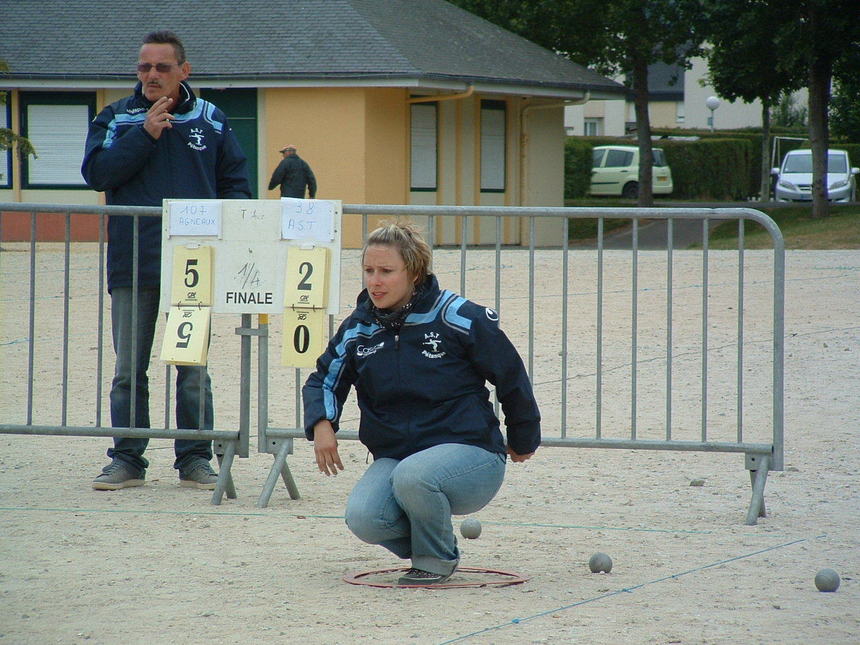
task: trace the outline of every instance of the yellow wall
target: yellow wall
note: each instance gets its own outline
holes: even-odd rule
[[[341,199],[346,202],[364,203],[366,193],[365,180],[365,140],[364,136],[365,92],[358,88],[333,89],[301,88],[297,89],[267,89],[263,96],[262,107],[266,131],[266,141],[259,141],[265,163],[260,166],[261,198],[278,199],[278,189],[266,192],[269,178],[283,157],[277,150],[288,144],[296,145],[299,155],[309,163],[316,175],[318,186],[317,198],[326,199]]]
[[[525,125],[526,157],[523,162],[524,168],[524,195],[522,206],[563,207],[564,181],[564,121],[563,106],[532,110],[525,115]],[[536,244],[540,246],[551,245],[560,245],[562,241],[562,222],[547,219],[536,221]],[[522,239],[526,241],[527,237],[524,231]],[[522,225],[528,225],[524,219]]]
[[[409,138],[406,92],[402,89],[378,89],[366,91],[366,131],[365,135],[367,180],[366,203],[407,203]]]
[[[260,141],[260,194],[262,198],[278,199],[278,190],[267,191],[269,178],[282,158],[278,150],[286,144],[295,144],[299,155],[310,164],[317,179],[318,187],[317,197],[321,199],[338,199],[351,204],[374,203],[404,203],[407,199],[407,108],[405,91],[401,89],[351,88],[267,89],[263,94],[260,111],[261,134],[265,132],[265,140]],[[359,216],[345,216],[343,238],[344,246],[356,246],[361,241],[361,222]]]
[[[651,101],[649,104],[649,120],[652,128],[675,128],[679,127],[677,120],[677,103],[673,101]]]

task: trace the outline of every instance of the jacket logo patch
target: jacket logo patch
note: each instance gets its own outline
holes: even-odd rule
[[[422,354],[427,358],[436,359],[443,357],[446,353],[445,351],[440,351],[441,340],[439,334],[435,332],[429,332],[424,335],[425,341],[421,344],[429,348],[421,351]]]
[[[376,345],[370,346],[365,346],[361,345],[357,346],[356,351],[357,356],[361,358],[369,356],[374,354],[381,349],[382,349],[385,343],[384,344],[384,340]]]
[[[202,129],[198,128],[191,128],[189,138],[194,139],[194,142],[188,140],[188,146],[195,150],[202,151],[206,149],[207,147],[204,142],[204,134]]]
[[[499,320],[499,316],[497,312],[490,308],[486,308],[485,313],[487,317],[490,321],[497,321]]]

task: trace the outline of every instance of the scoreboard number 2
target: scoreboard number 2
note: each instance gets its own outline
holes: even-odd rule
[[[300,308],[323,309],[327,306],[329,272],[328,267],[328,249],[324,247],[317,247],[306,249],[291,246],[288,252],[285,285],[285,308]]]

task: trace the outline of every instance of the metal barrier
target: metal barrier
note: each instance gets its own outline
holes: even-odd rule
[[[505,327],[514,318],[527,328],[525,358],[543,415],[543,446],[743,453],[753,489],[745,523],[752,524],[765,515],[764,492],[768,470],[783,470],[784,244],[778,227],[766,214],[750,209],[564,208],[344,205],[343,213],[362,215],[362,230],[366,238],[369,217],[401,216],[424,221],[434,253],[434,271],[439,272],[441,251],[434,241],[442,219],[453,218],[460,235],[458,248],[450,252],[443,270],[459,274],[459,293],[485,304],[491,297]],[[300,401],[301,373],[296,369],[295,428],[259,427],[259,433],[276,457],[257,506],[266,506],[281,474],[293,499],[299,495],[285,462],[294,438],[304,438]],[[714,421],[709,399],[715,374],[708,357],[733,345],[735,354],[734,383],[727,383],[724,372],[720,374],[720,406],[733,385],[734,424],[727,424],[723,407],[718,412],[719,422]],[[711,224],[738,221],[738,250],[716,254],[708,250]],[[639,235],[643,220],[665,222],[664,253],[639,250]],[[744,222],[755,221],[771,235],[773,250],[753,254],[744,249]],[[569,244],[569,222],[583,219],[596,220],[597,230],[591,250]],[[608,250],[605,222],[616,219],[630,220],[627,250]],[[483,253],[487,271],[492,272],[493,291],[472,295],[467,283],[479,270],[468,262]],[[501,285],[508,255],[513,263],[527,266],[528,289],[512,292]],[[674,249],[675,229],[681,223],[699,228],[702,250],[681,252]],[[526,246],[515,250],[503,246],[502,231],[510,221],[525,223]],[[495,228],[495,241],[490,247],[470,244],[471,221]],[[590,388],[576,387],[577,402],[587,400],[590,414],[572,420],[568,402],[572,383],[591,382]],[[734,289],[730,306],[716,299],[712,271],[723,276],[733,267],[734,281],[720,280],[716,287]],[[554,249],[537,249],[537,224],[553,227],[557,235]],[[590,325],[570,313],[570,302],[590,299]],[[681,361],[689,374],[690,356],[698,358],[696,392],[689,392],[695,379],[678,380]],[[606,396],[610,377],[625,391],[627,401]],[[765,323],[747,324],[747,310],[764,308]],[[651,409],[646,415],[638,404],[644,398],[659,402],[659,420]],[[641,301],[662,291],[662,318],[654,314],[654,304]],[[575,372],[571,363],[586,355],[594,369]],[[621,317],[630,335],[615,325],[623,299],[628,311]],[[639,320],[645,309],[652,310],[646,335]],[[698,279],[693,284],[677,285],[678,276],[689,280],[693,265]],[[357,431],[339,430],[339,439],[357,439]],[[644,260],[649,264],[650,284],[642,286]],[[744,298],[751,281],[755,284],[755,301]],[[690,321],[698,318],[698,336],[689,333]],[[680,414],[673,404],[679,396],[686,400]],[[654,283],[655,264],[663,276],[662,284]],[[747,277],[749,263],[757,270],[752,280]],[[726,309],[716,316],[712,300]],[[549,303],[536,317],[538,301]],[[647,340],[647,356],[643,356],[640,340]],[[618,412],[619,407],[630,410],[626,420]],[[756,396],[751,402],[745,393],[751,388]],[[580,342],[570,350],[571,335]],[[675,330],[680,317],[683,336]],[[580,266],[572,269],[572,256]],[[764,341],[769,350],[759,351]],[[733,311],[729,321],[724,311]]]
[[[50,204],[0,203],[0,241],[3,237],[4,212],[30,213],[30,236],[27,245],[5,244],[0,255],[0,273],[3,291],[17,296],[3,299],[4,334],[0,339],[4,366],[22,362],[19,346],[26,345],[27,379],[11,385],[26,385],[26,392],[3,392],[0,420],[0,433],[30,435],[159,438],[212,441],[221,468],[211,502],[219,505],[224,495],[237,497],[230,470],[236,453],[247,457],[248,423],[237,430],[171,429],[170,424],[170,386],[171,366],[166,366],[164,380],[164,423],[162,428],[116,428],[102,426],[105,326],[105,216],[161,217],[161,208],[113,206],[69,206]],[[87,215],[98,216],[99,238],[96,252],[82,253],[72,242],[72,218]],[[61,258],[56,251],[56,244],[38,244],[38,221],[40,214],[63,214],[65,232]],[[94,407],[75,423],[69,420],[69,396],[93,396]],[[58,387],[54,387],[36,359],[37,351],[48,363],[55,359],[59,350],[62,362]],[[242,401],[246,396],[246,384],[250,383],[250,342],[246,343],[249,357],[245,360],[245,340],[243,336],[243,374]],[[130,419],[135,419],[137,370],[132,364]],[[46,313],[37,308],[37,303],[62,299],[62,317],[58,322],[57,307],[48,307]],[[133,294],[137,295],[137,229],[135,225],[133,275]],[[73,320],[84,312],[90,313],[82,329],[73,324]],[[27,250],[27,267],[13,259],[19,257],[13,250]],[[69,378],[72,364],[84,375],[78,380]],[[23,291],[19,277],[26,271],[28,290]],[[48,424],[47,418],[58,411],[60,419]],[[23,299],[28,301],[26,309],[12,304]],[[62,336],[61,350],[50,342]],[[6,337],[6,333],[21,334],[26,329],[26,337]],[[16,402],[21,409],[17,423],[14,409]],[[52,279],[57,272],[62,274],[62,281]],[[96,357],[89,356],[89,349],[96,349]],[[88,272],[92,281],[82,279]],[[47,258],[45,263],[38,262],[43,255]]]
[[[745,521],[752,525],[765,514],[764,491],[768,470],[783,470],[784,247],[779,229],[767,215],[751,209],[530,208],[513,207],[344,205],[343,214],[361,215],[364,237],[374,217],[404,216],[423,224],[434,249],[434,272],[444,273],[443,286],[455,288],[448,277],[458,276],[460,294],[499,310],[504,327],[522,352],[543,414],[543,446],[743,453],[753,490]],[[165,427],[147,430],[106,428],[101,425],[104,286],[104,239],[99,239],[97,260],[86,268],[72,267],[71,213],[98,214],[102,231],[105,215],[145,216],[162,215],[159,208],[0,204],[0,211],[31,212],[29,252],[29,305],[26,339],[0,338],[4,361],[20,359],[17,346],[25,343],[28,351],[28,389],[24,416],[15,423],[4,401],[0,433],[214,439],[222,471],[211,503],[219,504],[224,493],[235,497],[229,470],[235,455],[246,456],[250,430],[251,338],[257,336],[257,451],[276,455],[257,505],[266,507],[280,475],[292,499],[300,495],[286,462],[294,438],[303,438],[300,393],[303,371],[295,370],[294,403],[270,398],[269,337],[277,335],[266,316],[259,316],[257,328],[247,314],[235,331],[241,338],[237,430],[181,431],[169,429],[169,365],[165,374]],[[37,287],[37,213],[64,213],[67,231],[62,261],[62,292],[54,282],[47,297],[63,300],[63,325],[47,325],[63,339],[61,389],[34,398],[35,355],[41,341],[35,302],[45,297]],[[89,303],[98,310],[96,360],[88,361],[96,383],[77,387],[82,395],[95,396],[95,413],[82,424],[70,425],[67,415],[70,358],[69,336],[72,301]],[[739,243],[736,251],[715,252],[708,249],[712,224],[737,220]],[[758,222],[772,237],[773,250],[755,253],[744,249],[744,222]],[[568,242],[571,220],[595,221],[597,234],[590,246]],[[640,249],[640,235],[656,222],[665,223],[663,251]],[[682,226],[696,226],[701,250],[675,250],[676,231]],[[361,282],[357,262],[346,262],[340,279],[356,288],[341,290],[346,303],[357,293]],[[48,423],[34,419],[34,405],[60,400],[60,422]],[[613,220],[629,221],[623,251],[611,247],[617,235],[605,233],[606,223]],[[5,283],[24,268],[0,253],[0,273]],[[460,239],[453,248],[435,243],[439,232],[453,228]],[[88,283],[69,278],[75,270],[98,271],[98,281]],[[293,412],[294,427],[270,426],[269,415],[284,418]],[[81,296],[72,288],[97,282],[99,291]],[[514,230],[525,242],[506,246],[503,233]],[[732,370],[712,368],[712,359],[734,363]],[[357,431],[340,430],[339,439],[356,439]],[[519,278],[524,266],[527,285]],[[515,285],[504,284],[514,273]]]

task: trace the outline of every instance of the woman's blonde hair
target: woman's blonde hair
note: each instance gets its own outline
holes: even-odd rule
[[[403,221],[386,222],[371,232],[367,239],[362,252],[362,263],[368,246],[379,245],[389,246],[396,249],[403,259],[409,276],[415,283],[420,284],[430,272],[432,260],[432,250],[412,223]]]

